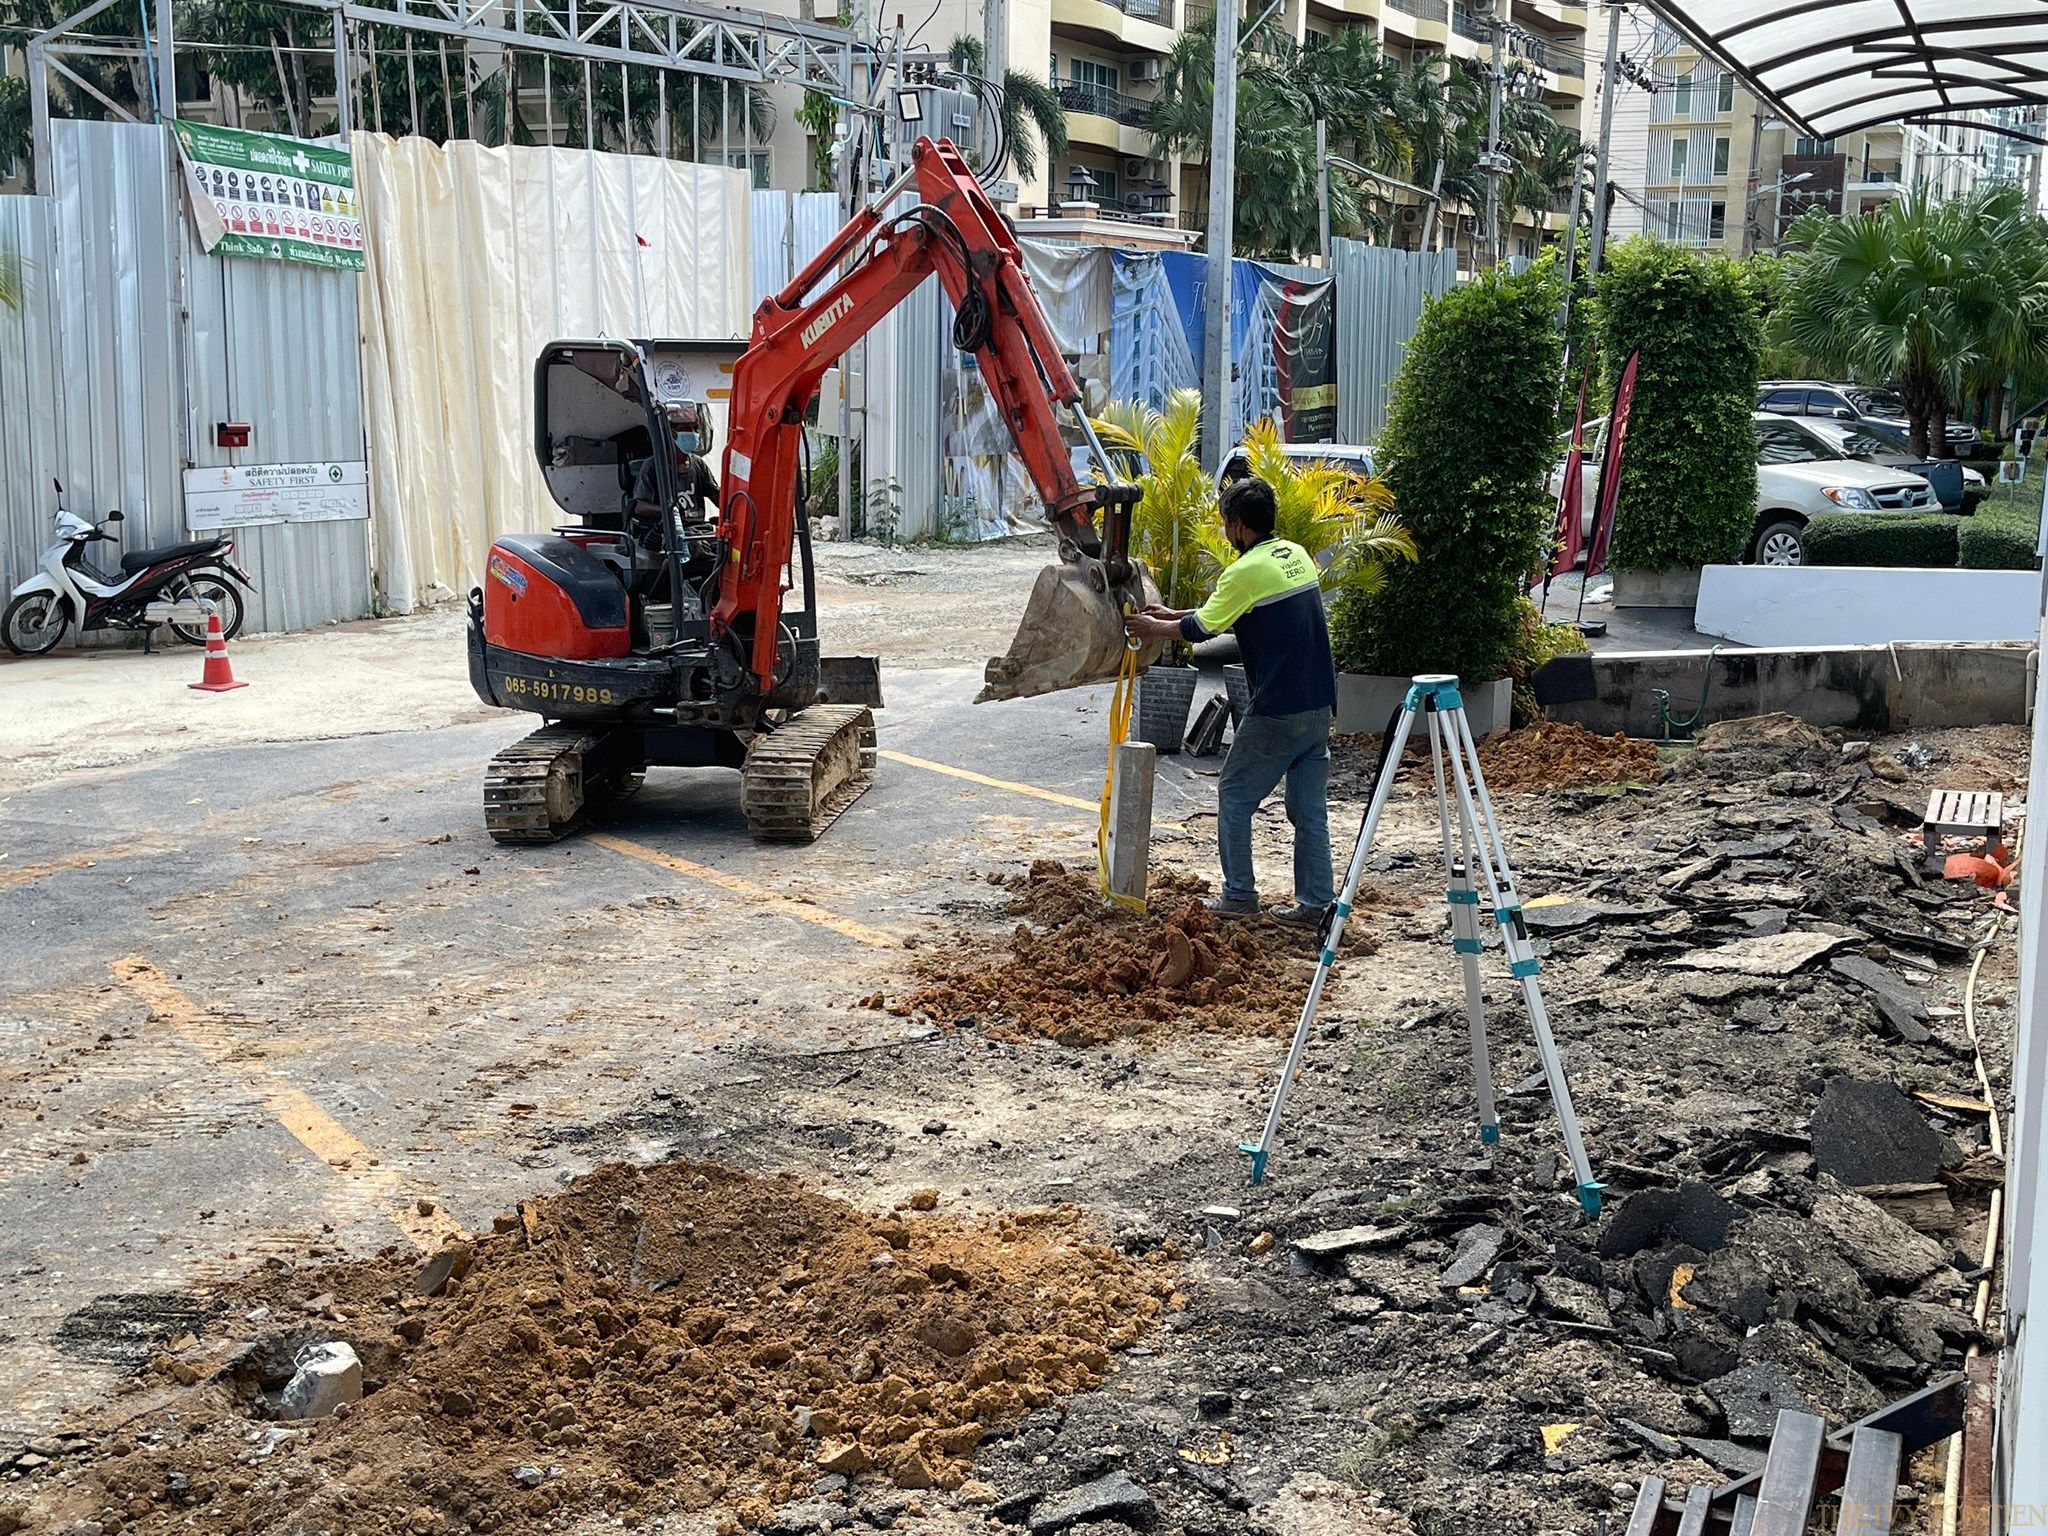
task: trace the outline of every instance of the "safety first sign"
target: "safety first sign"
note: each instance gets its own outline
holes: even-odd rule
[[[281,136],[181,120],[174,122],[195,222],[207,253],[298,262],[336,270],[359,271],[365,268],[362,222],[356,200],[351,154],[347,148]]]
[[[253,525],[364,519],[369,515],[366,464],[360,461],[230,466],[185,470],[184,481],[187,527],[196,533]]]

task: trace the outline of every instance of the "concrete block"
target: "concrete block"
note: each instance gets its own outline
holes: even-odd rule
[[[1389,716],[1400,708],[1412,680],[1408,677],[1342,672],[1337,675],[1337,702],[1333,726],[1338,734],[1370,733],[1376,735],[1385,730]],[[1475,739],[1483,739],[1509,728],[1513,686],[1507,677],[1476,684],[1460,684],[1464,707]]]
[[[1111,894],[1142,901],[1146,895],[1157,758],[1157,748],[1150,743],[1126,741],[1115,748],[1109,824],[1108,864]]]
[[[1692,608],[1701,590],[1701,572],[1698,568],[1679,567],[1654,570],[1618,570],[1613,573],[1613,604],[1618,608]]]
[[[1734,650],[1712,655],[1707,650],[1606,652],[1591,656],[1594,698],[1548,706],[1550,719],[1580,724],[1597,733],[1657,737],[1656,690],[1666,691],[1674,714],[1691,715],[1708,683],[1706,709],[1693,734],[1717,722],[1781,710],[1813,725],[1871,733],[2024,722],[2028,700],[2026,645],[1904,644],[1881,646]]]
[[[1701,572],[1695,626],[1702,632],[1749,645],[1771,647],[1867,645],[1902,643],[2032,641],[2038,632],[2041,577],[2039,572],[1949,569],[1715,566]]]
[[[316,1347],[300,1364],[279,1398],[279,1416],[293,1420],[329,1417],[338,1407],[359,1401],[362,1396],[362,1367],[354,1351],[347,1343],[333,1342]]]

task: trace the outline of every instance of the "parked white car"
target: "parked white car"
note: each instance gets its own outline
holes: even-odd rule
[[[1799,424],[1834,448],[1840,457],[1899,468],[1919,463],[1890,439],[1856,423],[1822,418],[1802,419]],[[1985,476],[1967,464],[1958,464],[1964,496],[1972,500],[1981,497],[1986,487]]]
[[[1939,512],[1940,506],[1926,478],[1891,466],[1850,459],[1799,421],[1760,411],[1753,413],[1758,469],[1757,521],[1743,557],[1748,564],[1799,565],[1803,560],[1803,532],[1810,518],[1827,512]],[[1583,536],[1589,539],[1598,499],[1599,466],[1607,420],[1600,418],[1587,424],[1581,512]],[[1562,487],[1563,461],[1552,472],[1548,486],[1554,498]]]

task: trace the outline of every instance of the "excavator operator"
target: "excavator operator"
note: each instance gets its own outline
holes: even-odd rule
[[[673,511],[662,506],[657,455],[665,449],[661,443],[637,466],[631,501],[631,531],[647,558],[641,596],[652,602],[669,602],[667,554],[669,538],[680,538],[679,555],[686,567],[695,559],[708,558],[712,540],[707,537],[717,514],[719,487],[706,461],[713,435],[709,412],[701,401],[682,400],[668,403],[663,409],[676,497]]]

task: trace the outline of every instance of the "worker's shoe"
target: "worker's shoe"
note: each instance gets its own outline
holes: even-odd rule
[[[1275,922],[1309,931],[1320,932],[1328,920],[1331,908],[1308,906],[1292,902],[1275,910],[1272,914]]]
[[[1204,903],[1206,909],[1215,917],[1257,917],[1261,911],[1256,898],[1240,900],[1220,895],[1206,899]]]

